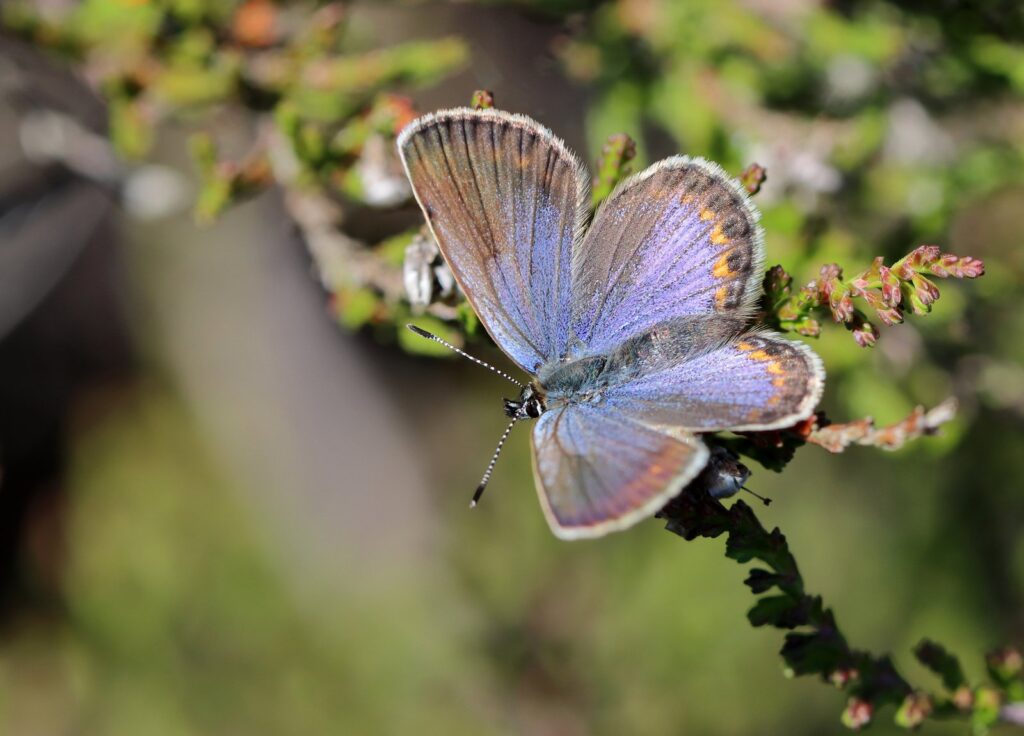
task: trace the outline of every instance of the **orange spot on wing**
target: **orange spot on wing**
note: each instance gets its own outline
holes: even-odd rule
[[[741,341],[736,344],[737,349],[738,349],[742,352],[748,352],[754,349],[756,347],[749,342]]]
[[[715,264],[712,272],[714,277],[720,279],[728,278],[736,273],[729,267],[728,261],[728,257],[732,251],[727,251]]]
[[[760,361],[770,360],[770,356],[765,350],[761,349],[754,352],[750,353],[749,357],[753,360]]]
[[[708,221],[714,219],[717,213],[709,209],[705,208],[700,210],[699,215],[701,220]]]
[[[658,477],[667,471],[678,467],[687,451],[675,441],[666,438],[663,445],[655,455],[648,467],[650,474],[639,474],[622,488],[622,495],[620,500],[628,500],[627,504],[614,511],[616,516],[642,503],[663,488],[663,478]]]
[[[713,245],[725,245],[731,243],[730,239],[722,232],[721,224],[717,224],[710,233],[710,239]]]
[[[773,386],[780,388],[784,386],[786,382],[785,378],[778,377],[772,380]],[[769,366],[769,370],[771,373],[771,366]],[[772,365],[777,365],[776,363]]]
[[[717,306],[724,307],[726,300],[728,297],[728,290],[726,286],[721,286],[716,290],[714,299]]]
[[[783,375],[785,371],[780,362],[775,361],[768,365],[766,369],[768,373],[776,375]]]
[[[781,395],[778,394],[771,397],[767,402],[768,405],[775,405],[779,403],[781,399]]]

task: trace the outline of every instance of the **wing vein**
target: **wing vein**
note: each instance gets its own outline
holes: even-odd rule
[[[512,294],[507,275],[497,255],[497,241],[494,236],[494,232],[487,214],[487,210],[479,184],[477,172],[469,146],[469,139],[466,126],[467,121],[463,119],[462,124],[464,143],[466,150],[466,157],[474,187],[481,207],[481,213],[490,238],[487,242],[491,245],[491,251],[488,255],[506,290]],[[517,324],[512,320],[517,331],[534,352],[543,359],[547,357],[539,349],[531,337]],[[519,304],[515,304],[515,309],[521,321],[520,324],[527,325],[526,317]],[[508,313],[506,305],[500,305],[500,308]],[[486,260],[483,265],[486,269]],[[517,301],[525,301],[521,299]]]
[[[614,281],[610,284],[606,290],[599,308],[596,312],[592,324],[592,330],[598,324],[603,313],[609,297],[612,293],[616,291],[627,268],[640,251],[647,245],[651,234],[662,218],[660,217],[653,218],[643,237],[637,240],[637,244],[627,259],[623,260],[622,265],[615,277]]]

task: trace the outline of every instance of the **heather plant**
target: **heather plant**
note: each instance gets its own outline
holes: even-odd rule
[[[569,77],[594,91],[584,119],[596,162],[591,204],[595,209],[624,177],[665,154],[681,151],[712,158],[736,174],[762,211],[770,258],[757,323],[816,342],[828,370],[826,408],[798,426],[770,432],[718,436],[709,440],[733,457],[781,472],[798,451],[840,453],[855,445],[890,451],[944,431],[909,466],[977,438],[1019,435],[1024,408],[1021,347],[1005,337],[1024,324],[1019,285],[1024,267],[1008,246],[1018,244],[1012,210],[1024,186],[1024,15],[1011,3],[996,3],[986,12],[958,2],[950,12],[926,3],[846,2],[750,12],[742,2],[620,0],[594,3],[519,3],[562,25],[551,50]],[[465,69],[471,52],[465,40],[415,41],[373,50],[348,36],[348,3],[203,2],[90,0],[55,15],[14,0],[0,10],[5,28],[71,61],[103,96],[109,111],[109,139],[128,169],[150,152],[160,127],[170,121],[196,128],[190,146],[199,188],[194,211],[198,224],[210,225],[229,208],[275,186],[312,259],[332,314],[345,330],[364,331],[405,352],[444,357],[448,352],[403,330],[409,321],[459,346],[488,342],[421,223],[405,222],[374,242],[355,234],[349,224],[356,210],[384,217],[409,203],[411,193],[393,149],[396,133],[421,111],[406,94]],[[747,615],[750,625],[785,631],[781,655],[786,676],[813,675],[843,692],[842,723],[853,730],[868,726],[887,707],[898,727],[913,729],[932,719],[959,718],[980,735],[999,723],[1024,725],[1024,667],[1020,650],[1008,644],[969,658],[985,664],[986,677],[967,677],[955,654],[925,638],[912,655],[938,678],[937,686],[902,674],[890,655],[871,653],[851,645],[823,598],[809,592],[783,532],[765,527],[746,502],[713,499],[702,475],[659,513],[668,530],[686,540],[725,536],[727,558],[755,565],[744,582],[758,598]],[[1019,534],[1021,457],[989,453],[990,470],[1019,492],[1006,500],[1009,530],[992,545],[1009,559]],[[218,122],[230,114],[244,120],[245,134],[223,143]],[[493,107],[501,92],[466,89],[464,101],[477,108]],[[998,567],[999,583],[1020,593],[1009,562]],[[969,291],[950,282],[982,278]],[[890,416],[880,427],[866,414]]]

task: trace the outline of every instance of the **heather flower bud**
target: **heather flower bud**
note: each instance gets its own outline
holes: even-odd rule
[[[812,318],[808,317],[793,323],[793,329],[801,335],[811,337],[816,337],[820,335],[821,330],[820,323]]]
[[[880,292],[874,291],[868,291],[861,294],[865,300],[875,311],[884,324],[891,326],[901,323],[903,320],[902,312],[896,308],[890,307]]]
[[[836,289],[830,294],[829,303],[835,322],[848,322],[853,318],[854,308],[852,298],[850,294],[844,290]]]
[[[819,287],[823,293],[828,293],[828,283],[840,281],[843,273],[841,268],[838,264],[830,263],[822,266],[819,272]]]
[[[753,195],[758,193],[763,185],[767,178],[766,169],[762,166],[756,163],[752,163],[739,175],[739,181],[749,194]]]
[[[1007,683],[1020,675],[1024,669],[1024,657],[1019,650],[1013,647],[1006,647],[989,653],[986,657],[987,666],[994,680],[1001,683]]]
[[[785,271],[781,265],[775,265],[769,269],[766,273],[764,281],[764,290],[772,304],[776,303],[790,294],[792,281],[792,277]]]
[[[891,269],[883,265],[879,265],[879,280],[881,284],[882,296],[883,300],[891,307],[898,307],[901,302],[900,280],[892,273]]]
[[[894,308],[876,309],[876,314],[883,323],[888,326],[893,326],[902,323],[903,319],[903,313],[898,309]]]
[[[925,693],[913,692],[906,696],[896,714],[895,721],[900,727],[916,729],[930,716],[933,710],[933,704],[931,700]]]
[[[974,694],[970,687],[966,685],[962,685],[955,690],[952,695],[951,701],[956,708],[962,711],[970,710],[974,704]]]
[[[488,90],[481,89],[473,92],[471,99],[471,107],[476,110],[480,110],[493,108],[495,103],[493,93]]]
[[[844,726],[853,730],[859,730],[870,724],[873,714],[873,707],[871,703],[860,698],[854,697],[849,700],[846,707],[842,713],[841,720]]]
[[[876,344],[878,336],[877,328],[870,322],[869,322],[859,310],[855,310],[848,325],[852,333],[855,340],[860,347],[872,347]]]
[[[915,275],[911,280],[915,293],[922,304],[929,307],[939,298],[940,294],[938,287],[924,276]]]
[[[954,254],[942,254],[939,260],[928,269],[931,274],[941,278],[949,277],[960,278],[975,278],[984,274],[984,263],[980,260],[968,256],[959,257]]]
[[[833,671],[829,676],[829,681],[839,689],[843,689],[849,684],[859,678],[859,671],[855,668],[845,668],[841,667]]]

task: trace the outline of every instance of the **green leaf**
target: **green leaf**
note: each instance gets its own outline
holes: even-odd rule
[[[154,134],[152,122],[146,118],[140,106],[136,101],[123,97],[116,97],[109,102],[109,114],[110,134],[116,150],[128,160],[138,160],[148,153],[153,144]]]
[[[830,677],[844,665],[848,650],[847,643],[837,629],[832,627],[817,630],[809,633],[795,632],[786,634],[780,653],[793,675],[819,674],[823,677]],[[842,680],[847,681],[851,679],[849,669]]]
[[[920,642],[913,650],[916,658],[926,667],[941,677],[943,686],[946,690],[953,691],[965,684],[966,680],[958,659],[939,644],[926,639]]]
[[[995,689],[988,686],[981,686],[976,689],[975,694],[974,705],[971,716],[971,723],[974,733],[980,736],[988,733],[991,726],[998,722],[1001,702],[1000,693]]]
[[[808,596],[795,597],[786,594],[782,595],[761,597],[748,613],[748,619],[754,627],[769,625],[779,628],[791,629],[808,623],[812,611],[816,606],[820,609],[820,599],[815,599]]]
[[[457,307],[457,313],[459,321],[465,334],[470,337],[475,337],[479,334],[480,323],[479,319],[472,307],[467,301],[463,301]]]
[[[370,322],[376,313],[381,300],[379,296],[371,290],[366,288],[357,288],[355,289],[347,289],[338,293],[335,298],[335,313],[339,322],[345,327],[351,330],[357,330]]]
[[[376,254],[381,258],[383,262],[389,265],[397,267],[401,267],[404,262],[406,247],[409,245],[419,232],[420,228],[416,227],[394,236],[388,238],[380,242],[375,249]]]
[[[756,568],[751,570],[747,578],[744,582],[755,594],[763,593],[773,587],[778,587],[785,592],[789,592],[787,588],[792,587],[794,582],[792,576],[783,574],[773,573],[763,569]]]

